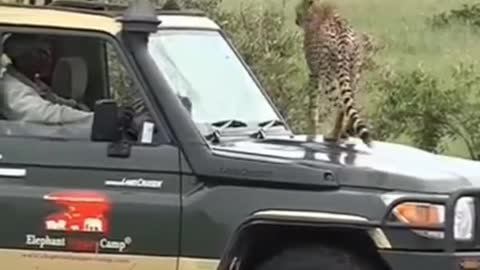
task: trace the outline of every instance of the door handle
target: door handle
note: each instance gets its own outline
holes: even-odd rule
[[[26,175],[26,169],[14,168],[1,168],[0,166],[0,177],[25,177]]]

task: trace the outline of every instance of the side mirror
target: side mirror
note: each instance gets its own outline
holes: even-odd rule
[[[126,112],[121,111],[118,107],[117,103],[113,100],[107,99],[96,101],[95,105],[92,128],[91,140],[99,142],[111,142],[108,146],[107,153],[108,157],[113,157],[126,158],[130,156],[131,144],[124,138],[125,128],[131,124],[131,119]]]
[[[94,109],[94,115],[92,127],[91,138],[92,141],[110,142],[107,151],[107,156],[114,157],[126,158],[130,156],[131,150],[131,144],[124,137],[124,131],[126,126],[130,125],[131,120],[126,117],[121,117],[120,110],[117,104],[114,100],[100,100],[96,102]]]
[[[119,110],[117,105],[114,100],[100,100],[95,103],[94,111],[94,115],[92,127],[91,138],[92,141],[110,142],[118,142],[122,136],[120,127]]]

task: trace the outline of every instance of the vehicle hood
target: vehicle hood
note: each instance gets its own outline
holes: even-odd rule
[[[225,153],[234,154],[251,159],[265,160],[266,157],[284,161],[286,167],[290,164],[304,164],[311,168],[325,169],[335,168],[338,183],[342,186],[365,187],[379,189],[434,193],[448,193],[460,188],[480,186],[480,162],[459,158],[435,154],[413,147],[405,145],[378,141],[374,141],[370,149],[359,140],[352,138],[348,144],[334,144],[324,142],[321,136],[310,138],[306,136],[281,136],[260,140],[245,140],[225,142],[214,147],[214,151],[218,154]],[[301,175],[302,171],[298,171],[294,175]],[[295,178],[290,180],[295,183]],[[298,170],[298,166],[294,168]]]

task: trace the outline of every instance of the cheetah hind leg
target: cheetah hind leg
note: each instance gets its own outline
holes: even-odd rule
[[[348,118],[347,122],[342,131],[341,136],[342,139],[345,140],[349,139],[349,138],[354,136],[354,130],[353,126],[354,120],[353,118]],[[346,117],[348,117],[347,115]]]
[[[353,123],[352,119],[349,119],[345,125],[343,126],[342,131],[340,134],[340,138],[343,140],[348,140],[352,135],[353,137]],[[346,113],[344,115],[345,118],[347,118]]]
[[[338,110],[335,121],[334,127],[332,131],[324,136],[324,141],[339,143],[342,139],[341,136],[343,132],[344,128],[344,120],[345,112],[342,110]]]

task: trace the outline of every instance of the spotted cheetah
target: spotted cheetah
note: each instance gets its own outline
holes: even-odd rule
[[[306,61],[310,72],[309,83],[308,87],[312,95],[308,110],[315,113],[312,118],[314,128],[313,132],[318,133],[317,126],[320,120],[320,115],[317,108],[320,95],[326,96],[331,106],[327,111],[336,108],[337,112],[333,130],[324,136],[324,140],[337,142],[350,136],[359,136],[364,143],[370,146],[371,142],[370,132],[365,123],[360,117],[355,104],[355,95],[358,91],[358,84],[360,77],[362,65],[362,49],[370,40],[367,36],[356,33],[346,20],[340,16],[333,5],[313,0],[301,0],[296,9],[296,24],[304,30],[304,48]]]

